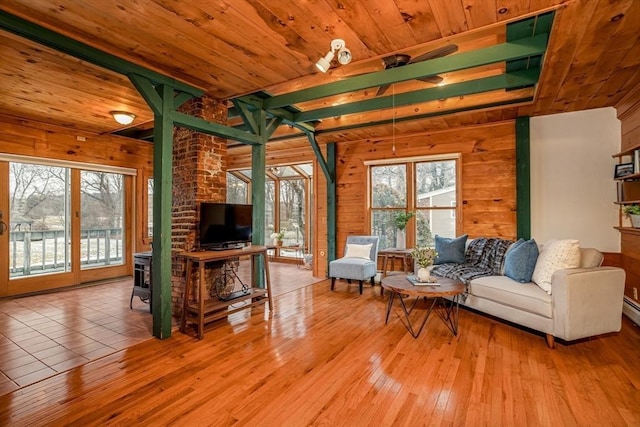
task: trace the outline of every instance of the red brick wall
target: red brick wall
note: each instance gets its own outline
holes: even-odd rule
[[[172,248],[173,252],[190,251],[196,248],[198,240],[198,207],[200,202],[224,202],[226,198],[226,164],[227,148],[225,139],[200,133],[184,128],[174,128],[173,153],[172,238]],[[225,103],[205,97],[190,100],[179,109],[183,113],[221,124],[226,124],[227,110]],[[174,257],[172,269],[172,302],[174,315],[181,314],[185,282],[184,261],[178,260]],[[197,283],[197,275],[192,271],[192,283]],[[207,280],[207,285],[209,288],[212,280]]]

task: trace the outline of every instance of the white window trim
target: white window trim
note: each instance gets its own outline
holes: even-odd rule
[[[0,161],[34,164],[45,166],[51,166],[102,172],[133,176],[137,176],[137,169],[129,168],[107,165],[101,165],[83,162],[78,162],[28,156],[8,154],[0,153]]]

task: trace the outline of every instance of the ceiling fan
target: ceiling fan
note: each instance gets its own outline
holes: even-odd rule
[[[395,54],[382,58],[384,69],[386,70],[425,61],[446,56],[457,51],[459,46],[452,44],[440,48],[435,49],[413,58],[409,55],[400,53]],[[432,76],[428,76],[416,79],[418,80],[436,84],[442,82],[443,78],[439,76],[436,75]],[[379,87],[375,96],[379,96],[385,93],[390,86],[390,83]]]

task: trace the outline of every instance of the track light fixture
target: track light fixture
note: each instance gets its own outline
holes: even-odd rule
[[[343,65],[350,63],[352,59],[352,55],[350,50],[346,48],[344,40],[340,39],[334,39],[331,43],[331,49],[324,57],[320,58],[316,64],[317,68],[324,73],[326,73],[330,67],[330,63],[336,55],[337,50],[337,58],[339,63]]]

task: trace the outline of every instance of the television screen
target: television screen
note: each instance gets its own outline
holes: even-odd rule
[[[199,247],[206,249],[222,249],[235,246],[239,243],[250,242],[252,239],[252,205],[203,202],[200,205],[200,236]]]

